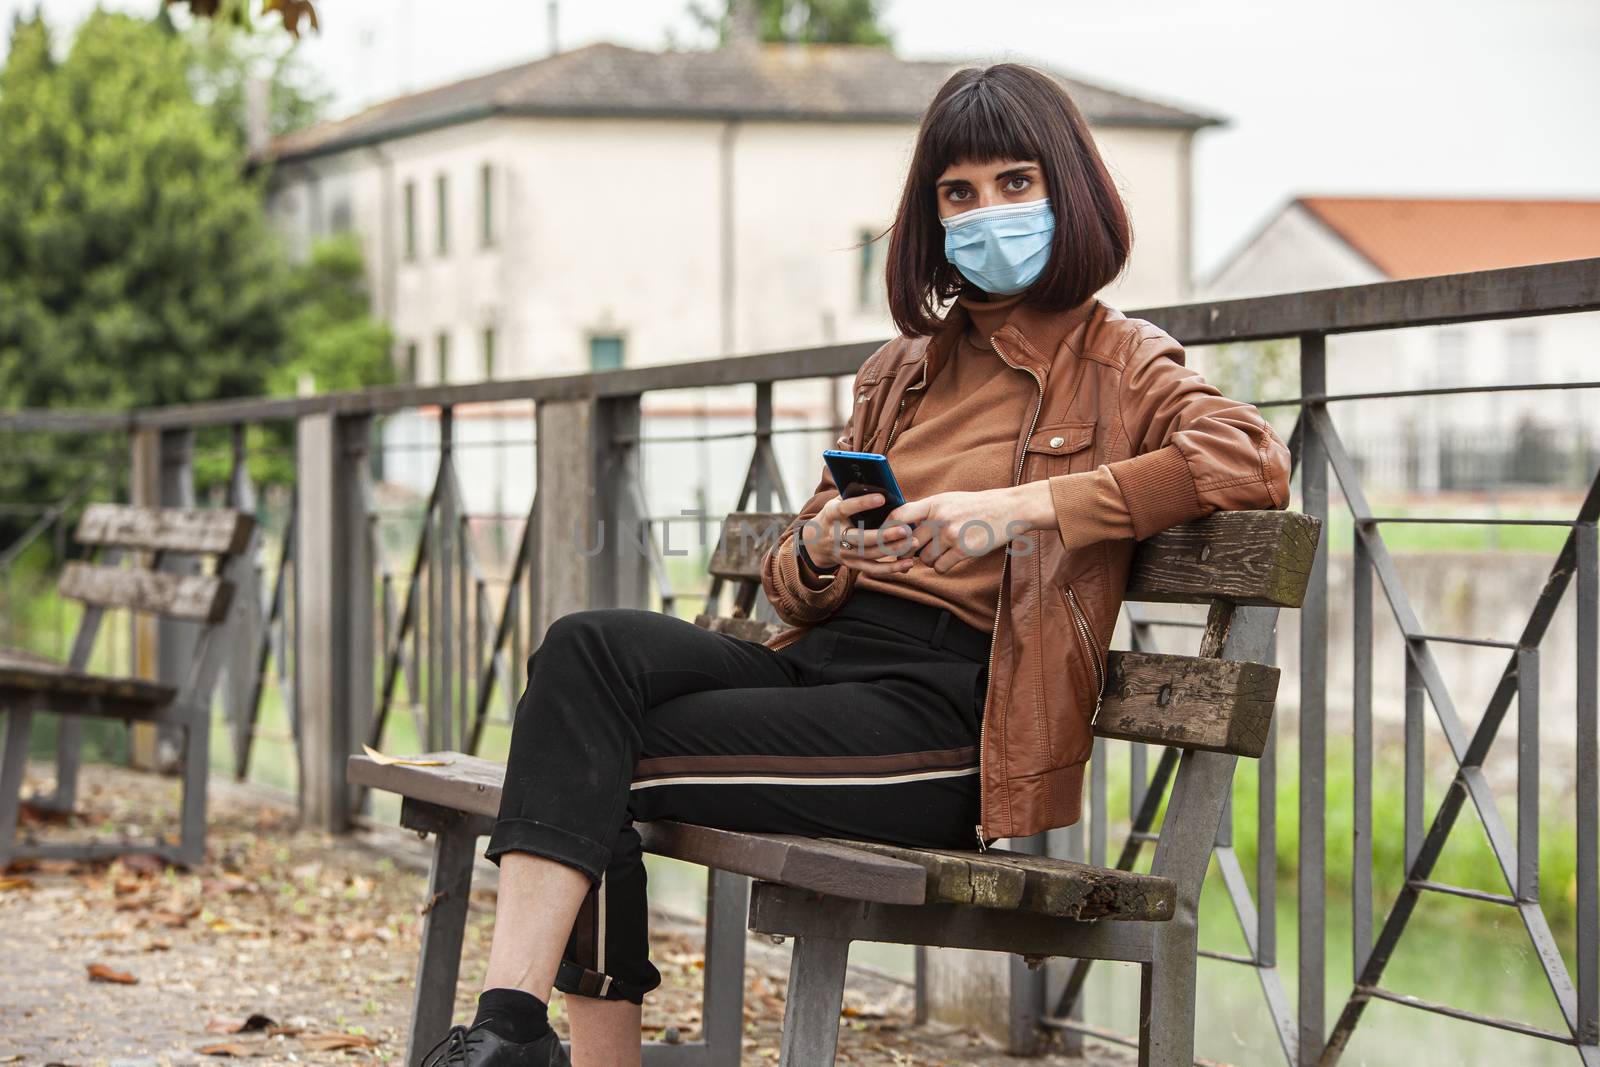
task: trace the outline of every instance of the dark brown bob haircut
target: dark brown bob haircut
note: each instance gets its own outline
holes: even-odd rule
[[[945,307],[968,283],[944,255],[944,231],[939,217],[936,183],[946,169],[956,163],[1004,160],[1036,160],[1043,172],[1056,224],[1049,264],[1023,297],[1027,303],[1057,311],[1082,304],[1118,276],[1128,259],[1132,237],[1128,214],[1077,106],[1053,77],[1027,66],[1009,63],[958,71],[938,90],[923,119],[890,238],[886,270],[888,305],[897,327],[908,336],[932,335],[942,323]]]

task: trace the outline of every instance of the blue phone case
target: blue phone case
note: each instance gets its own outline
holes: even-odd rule
[[[878,529],[891,512],[903,504],[905,500],[886,457],[880,454],[825,449],[823,456],[835,483],[839,487],[843,497],[850,498],[872,492],[882,492],[886,498],[886,505],[854,516],[855,523],[870,529]]]

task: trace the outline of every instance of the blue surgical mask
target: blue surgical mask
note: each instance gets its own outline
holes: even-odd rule
[[[947,259],[969,281],[987,293],[1009,296],[1027,289],[1040,276],[1049,260],[1056,222],[1048,198],[1033,201],[976,208],[941,220],[945,229],[944,249]]]

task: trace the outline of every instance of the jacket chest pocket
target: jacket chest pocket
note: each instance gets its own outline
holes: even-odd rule
[[[1093,445],[1096,423],[1078,421],[1054,423],[1046,426],[1036,427],[1026,446],[1024,480],[1029,481],[1071,473],[1079,473],[1093,469],[1094,463]]]

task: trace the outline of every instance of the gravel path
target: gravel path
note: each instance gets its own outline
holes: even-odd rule
[[[97,866],[52,862],[14,867],[0,881],[0,1064],[191,1064],[232,1057],[259,1063],[340,1063],[358,1059],[401,1062],[420,922],[426,847],[412,835],[382,827],[340,840],[300,829],[281,795],[216,779],[211,786],[212,824],[206,868],[189,873],[131,860]],[[1085,1061],[1058,1057],[1023,1062],[1003,1055],[973,1033],[912,1024],[910,987],[879,975],[852,971],[838,1063],[864,1065],[1081,1065]],[[173,823],[177,787],[168,779],[98,766],[88,770],[79,815],[70,826],[29,821],[29,831],[54,839],[144,834]],[[686,1041],[699,1034],[700,930],[694,923],[660,914],[654,918],[653,951],[665,985],[647,1000],[643,1036],[657,1039],[671,1027]],[[786,950],[752,938],[747,972],[745,1064],[775,1063],[787,967]],[[494,896],[491,866],[474,892],[457,1014],[468,1016],[486,956]],[[1119,1053],[1096,1053],[1095,1064],[1131,1063]]]

